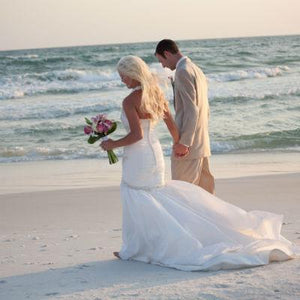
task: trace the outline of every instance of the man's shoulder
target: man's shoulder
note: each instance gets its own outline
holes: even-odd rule
[[[191,76],[193,73],[193,67],[191,63],[187,61],[183,61],[176,69],[176,76],[180,78],[181,77]]]
[[[196,78],[197,78],[203,74],[202,70],[198,67],[193,62],[189,61],[188,63],[182,64],[180,68],[176,69],[176,73],[175,78],[179,82],[189,81],[193,81],[194,82]]]
[[[205,77],[205,75],[200,66],[199,66],[195,63],[190,60],[187,62],[186,69],[187,69],[189,73],[193,74],[194,77]]]
[[[202,71],[200,67],[189,58],[187,58],[181,62],[176,69],[176,73],[177,72],[181,73],[180,72],[184,73],[185,72],[192,73],[196,70]]]
[[[180,69],[176,70],[175,79],[175,86],[177,85],[184,84],[186,82],[190,82],[194,81],[194,74],[190,68],[178,68]]]

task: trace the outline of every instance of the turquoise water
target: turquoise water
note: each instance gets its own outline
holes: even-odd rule
[[[155,43],[126,44],[44,49],[0,52],[0,162],[82,159],[104,157],[106,153],[98,151],[98,145],[87,145],[83,130],[85,116],[91,117],[99,113],[106,113],[108,117],[119,121],[121,101],[130,92],[121,82],[116,71],[116,64],[122,56],[130,54],[137,55],[144,59],[159,77],[161,84],[172,107],[172,90],[167,78],[172,72],[163,69],[154,56]],[[203,69],[209,81],[209,99],[211,111],[210,130],[212,153],[216,153],[293,152],[300,152],[300,36],[267,37],[179,41],[179,45],[184,55],[188,56]],[[160,123],[157,129],[165,154],[170,156],[171,146],[171,139],[164,124]],[[112,137],[117,138],[125,133],[120,123],[118,130]],[[116,151],[121,155],[121,150]]]

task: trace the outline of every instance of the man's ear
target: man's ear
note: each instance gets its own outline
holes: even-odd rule
[[[163,53],[164,58],[166,59],[170,57],[171,53],[169,51],[165,50]]]

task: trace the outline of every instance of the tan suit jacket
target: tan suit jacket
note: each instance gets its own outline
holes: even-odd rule
[[[208,129],[209,111],[208,97],[207,95],[208,91],[207,80],[201,69],[194,64],[189,58],[184,58],[177,66],[175,76],[175,85],[174,89],[175,93],[175,121],[180,132],[180,139],[179,143],[190,147],[190,153],[184,158],[180,158],[180,160],[198,159],[203,157],[207,157],[211,155]],[[173,154],[172,158],[176,160],[176,159]]]

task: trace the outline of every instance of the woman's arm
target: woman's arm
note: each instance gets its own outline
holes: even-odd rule
[[[180,138],[179,131],[172,116],[168,107],[167,108],[164,115],[164,121],[167,126],[170,133],[173,139],[173,143],[176,144],[178,143]]]
[[[120,147],[126,146],[134,143],[142,139],[143,137],[143,133],[139,117],[136,108],[135,104],[137,99],[135,95],[129,95],[128,97],[124,99],[123,104],[123,108],[129,123],[130,131],[126,136],[118,140],[112,140],[110,139],[106,141],[104,141],[99,145],[105,150],[109,150]]]

